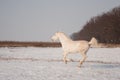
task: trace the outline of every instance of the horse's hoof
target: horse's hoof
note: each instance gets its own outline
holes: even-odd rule
[[[67,61],[64,63],[67,64]]]
[[[76,66],[79,68],[81,68],[81,65]]]
[[[67,61],[64,61],[65,64],[67,64]]]
[[[73,63],[73,59],[67,59],[68,62],[72,61]]]
[[[74,62],[74,60],[72,59],[69,60],[72,62]]]

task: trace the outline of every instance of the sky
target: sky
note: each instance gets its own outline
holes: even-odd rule
[[[93,17],[99,15],[100,15],[105,12],[109,11],[113,8],[119,6],[120,6],[120,0],[0,0],[0,41],[50,41],[51,36],[56,32],[60,31],[66,33],[67,35],[71,35],[72,33],[80,31],[86,23],[88,21]]]

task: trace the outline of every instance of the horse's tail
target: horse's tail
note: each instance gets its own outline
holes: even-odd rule
[[[97,46],[98,44],[98,40],[97,42],[96,38],[92,37],[92,38],[89,42],[88,44],[90,45]]]

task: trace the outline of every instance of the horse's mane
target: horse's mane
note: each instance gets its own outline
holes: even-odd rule
[[[72,39],[63,32],[58,32],[56,33],[60,33],[64,35],[67,39],[72,40]]]

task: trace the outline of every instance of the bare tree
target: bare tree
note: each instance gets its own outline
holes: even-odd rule
[[[71,36],[73,40],[80,40],[85,39],[83,40],[88,40],[88,41],[93,37],[97,38],[98,41],[102,43],[116,43],[114,44],[120,43],[120,6],[118,7],[117,7],[106,13],[102,13],[104,14],[91,18],[84,26],[83,29],[78,32],[73,33]]]

